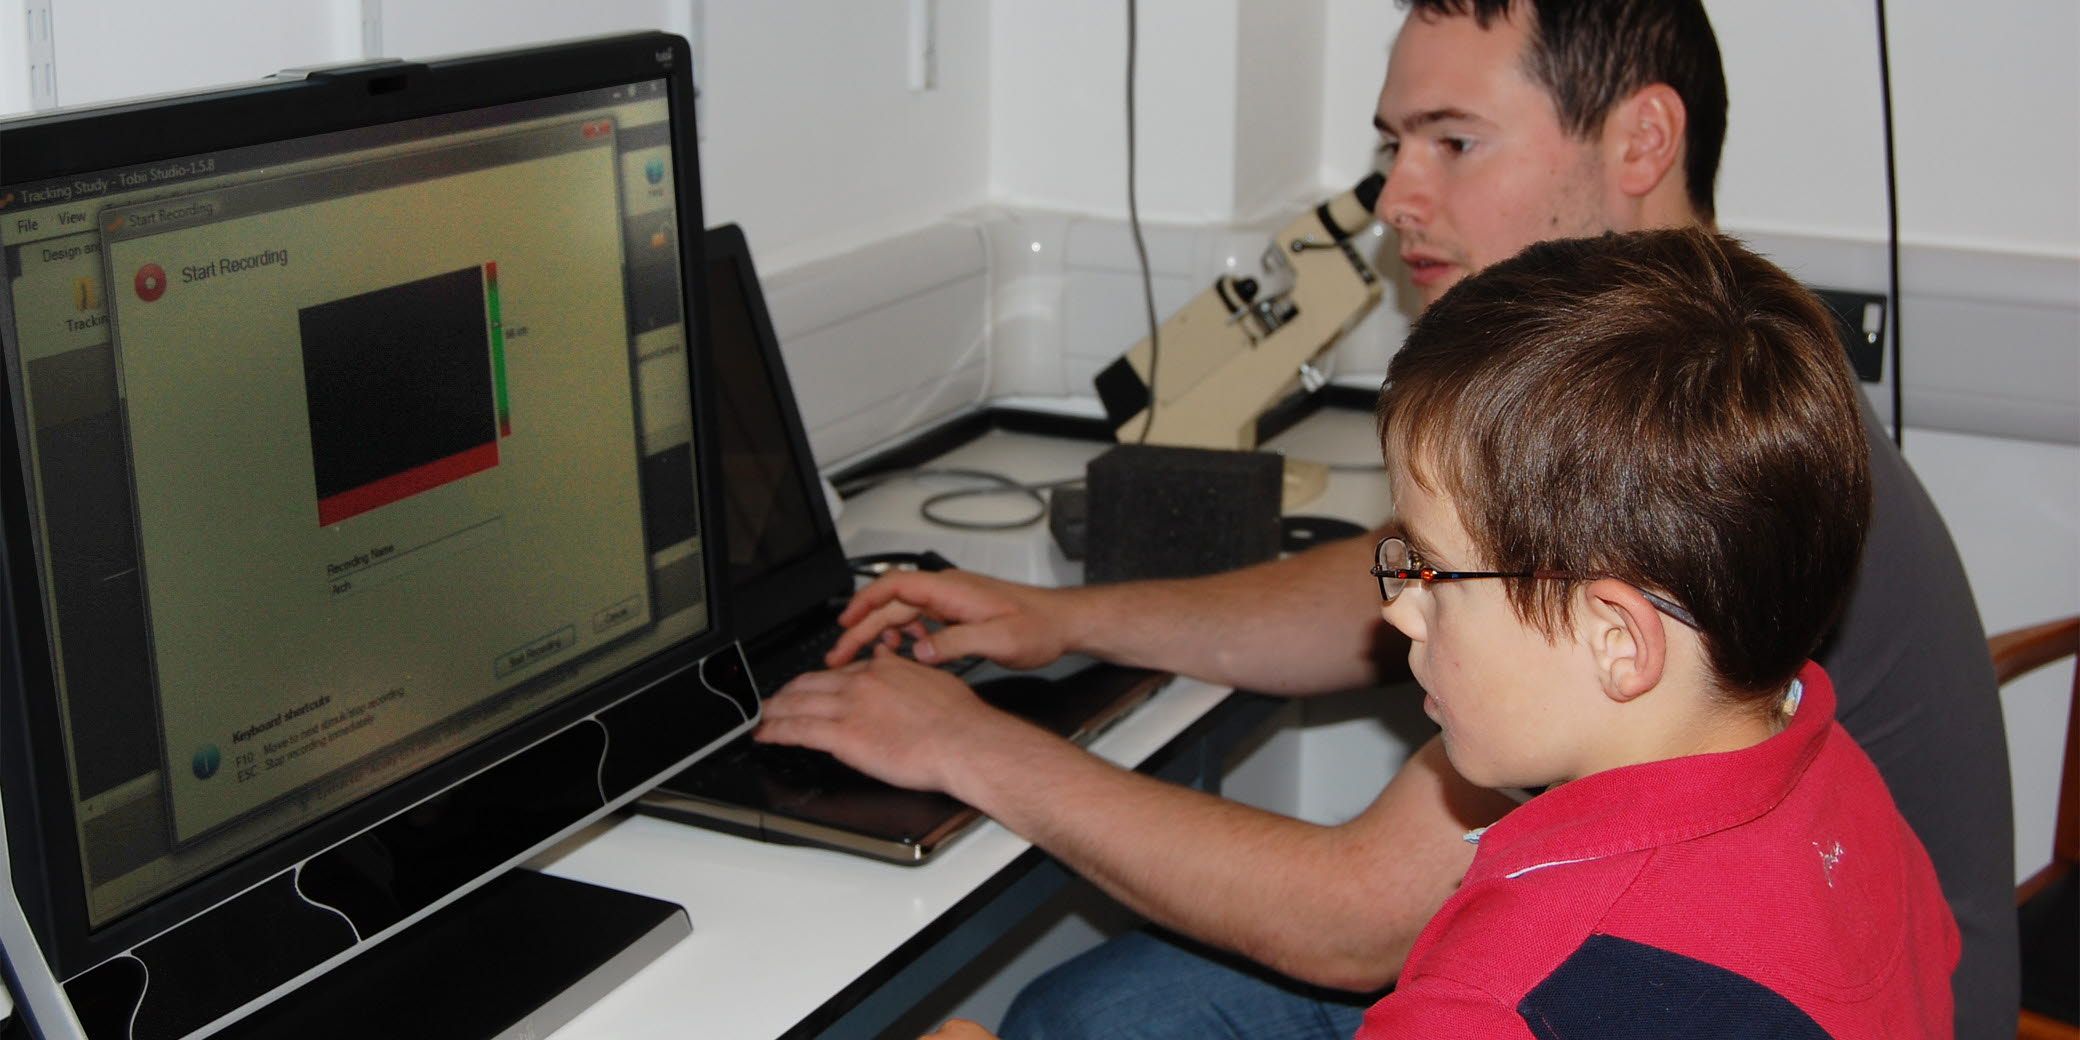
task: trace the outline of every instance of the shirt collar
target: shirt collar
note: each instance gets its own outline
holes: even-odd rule
[[[1785,799],[1819,752],[1833,722],[1836,704],[1832,683],[1819,665],[1808,661],[1796,679],[1803,686],[1800,704],[1784,729],[1751,748],[1684,757],[1606,770],[1547,790],[1478,834],[1476,858],[1466,877],[1467,883],[1494,877],[1514,877],[1543,867],[1607,857],[1685,841],[1755,819]]]

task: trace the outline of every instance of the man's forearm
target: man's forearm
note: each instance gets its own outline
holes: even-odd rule
[[[985,811],[1152,921],[1314,983],[1356,990],[1375,989],[1394,978],[1414,938],[1461,877],[1472,852],[1460,839],[1466,829],[1489,822],[1508,805],[1467,787],[1424,749],[1360,819],[1332,828],[1269,813],[1117,768],[1037,731],[1005,732],[967,756],[949,785],[950,793]]]
[[[1072,647],[1095,657],[1192,676],[1222,685],[1290,696],[1355,688],[1405,673],[1405,642],[1380,620],[1376,587],[1368,573],[1372,560],[1372,538],[1360,536],[1251,568],[1198,579],[1136,582],[1074,590]]]

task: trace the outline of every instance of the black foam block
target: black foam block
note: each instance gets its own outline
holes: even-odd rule
[[[1226,571],[1274,558],[1280,549],[1279,513],[1284,460],[1276,454],[1145,445],[1119,445],[1089,463],[1085,474],[1088,491],[1084,580],[1092,584],[1136,579],[1190,577]]]
[[[1051,491],[1049,498],[1048,523],[1053,538],[1065,557],[1071,560],[1084,560],[1087,539],[1088,493],[1084,487],[1062,487]]]

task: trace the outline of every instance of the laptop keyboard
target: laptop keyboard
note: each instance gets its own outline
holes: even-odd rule
[[[766,649],[759,655],[755,678],[762,697],[768,697],[794,678],[804,673],[825,669],[824,656],[844,631],[844,627],[832,621],[818,629],[811,630],[794,641]],[[956,675],[965,675],[982,663],[980,658],[968,657],[937,665],[940,670]],[[853,659],[858,660],[872,656],[872,643],[862,649]],[[907,654],[910,650],[907,636],[897,651]]]
[[[798,675],[825,668],[824,656],[846,629],[833,619],[822,626],[808,631],[793,641],[767,650],[759,658],[757,681],[762,696],[769,696]]]

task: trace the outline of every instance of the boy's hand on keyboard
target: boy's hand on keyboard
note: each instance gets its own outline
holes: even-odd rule
[[[895,648],[907,635],[916,660],[932,665],[970,656],[985,658],[1015,669],[1041,668],[1069,651],[1073,617],[1069,592],[1011,583],[969,572],[953,570],[940,572],[900,572],[886,575],[857,592],[838,620],[847,629],[824,659],[833,668],[852,660],[862,648],[876,643]],[[927,628],[927,621],[944,626],[935,630]]]
[[[946,792],[960,798],[960,771],[968,757],[963,752],[986,744],[1058,738],[986,704],[959,678],[900,656],[886,646],[876,646],[872,657],[834,670],[808,673],[796,678],[767,700],[755,739],[767,743],[798,745],[824,750],[861,772],[897,786]]]

